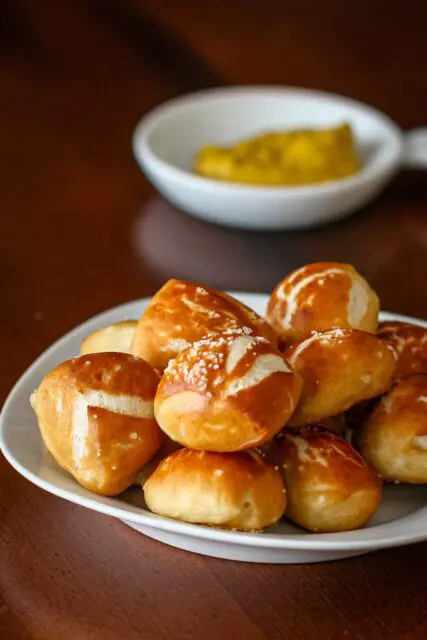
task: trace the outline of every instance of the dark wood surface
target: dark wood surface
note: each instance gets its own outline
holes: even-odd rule
[[[153,292],[170,275],[193,278],[222,287],[267,291],[290,269],[305,262],[323,259],[352,261],[380,293],[383,308],[426,317],[427,184],[423,174],[401,174],[381,198],[364,211],[342,223],[312,231],[258,235],[211,227],[179,214],[158,198],[131,157],[130,138],[138,118],[164,99],[199,88],[234,83],[297,84],[339,92],[364,100],[387,112],[404,128],[427,124],[426,3],[360,0],[356,3],[275,0],[206,3],[195,0],[39,0],[5,0],[1,3],[0,52],[1,211],[0,216],[1,339],[0,396],[4,398],[19,375],[44,348],[75,324],[108,307]],[[333,563],[307,566],[277,566],[241,564],[192,555],[145,538],[116,521],[67,503],[39,490],[19,476],[0,455],[0,639],[96,640],[249,638],[254,639],[425,639],[427,631],[426,543]]]

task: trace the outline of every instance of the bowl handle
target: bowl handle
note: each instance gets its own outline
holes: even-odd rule
[[[406,131],[404,140],[403,165],[408,168],[417,169],[427,169],[427,126]]]

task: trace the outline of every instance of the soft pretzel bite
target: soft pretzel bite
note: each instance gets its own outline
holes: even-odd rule
[[[171,361],[162,378],[155,399],[155,415],[160,426],[168,436],[189,448],[213,451],[233,451],[251,448],[267,442],[283,427],[296,407],[299,397],[302,383],[300,377],[294,373],[281,355],[266,338],[231,332],[223,332],[206,338],[194,344]]]
[[[389,389],[395,366],[395,357],[389,345],[372,334],[355,330],[334,329],[316,334],[288,348],[284,353],[285,358],[295,372],[303,377],[303,389],[297,409],[288,422],[293,426],[302,426],[320,421],[327,417],[339,414],[358,402],[378,395]]]
[[[363,456],[372,463],[386,480],[397,482],[416,483],[427,483],[427,374],[417,374],[398,381],[388,393],[383,396],[363,426],[360,438],[360,448]]]
[[[407,323],[394,321],[380,323],[377,335],[382,339],[390,343],[395,351],[397,359],[397,363],[394,378],[396,380],[413,374],[420,373],[427,374],[427,329],[423,327]]]
[[[285,516],[297,524],[311,531],[320,532],[334,532],[354,529],[362,527],[376,511],[381,501],[381,480],[378,474],[348,442],[332,433],[316,427],[308,427],[298,431],[284,430],[277,440],[275,455],[275,462],[284,480],[288,501]]]
[[[155,295],[139,320],[132,345],[131,352],[147,361],[161,373],[172,358],[195,342],[206,336],[227,330],[244,330],[247,334],[264,336],[277,347],[278,338],[274,330],[257,314],[239,301],[218,290],[186,281],[171,279]]]
[[[134,482],[140,469],[146,464],[161,446],[163,435],[154,418],[154,398],[159,380],[158,374],[143,360],[125,353],[96,353],[75,358],[60,365],[47,374],[30,400],[37,417],[42,437],[48,450],[61,467],[73,475],[78,482],[91,491],[104,495],[115,495],[123,491]]]
[[[181,449],[162,461],[143,486],[146,504],[154,513],[188,522],[199,523],[246,531],[259,530],[274,524],[283,514],[286,506],[286,495],[281,477],[277,470],[265,463],[257,453],[250,451],[231,453],[219,453]]]
[[[331,262],[321,262],[307,265],[296,270],[286,277],[276,286],[270,298],[266,316],[268,321],[281,337],[282,341],[289,344],[302,340],[315,332],[328,330],[333,328],[354,329],[375,333],[378,325],[379,302],[378,297],[366,281],[351,265]]]

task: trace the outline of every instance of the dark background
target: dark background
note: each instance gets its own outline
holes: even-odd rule
[[[113,305],[152,293],[172,274],[227,288],[268,291],[291,268],[315,260],[351,261],[376,287],[385,309],[426,317],[427,184],[423,173],[402,173],[374,204],[346,221],[317,230],[290,233],[258,234],[214,228],[175,212],[158,197],[133,162],[130,145],[132,131],[141,116],[164,99],[200,88],[236,84],[294,84],[341,93],[373,104],[406,128],[427,125],[427,6],[425,1],[361,0],[355,2],[302,0],[298,2],[263,0],[200,2],[196,0],[3,0],[0,7],[0,236],[1,336],[0,397],[4,398],[19,375],[43,349],[72,326]],[[236,564],[188,554],[144,538],[114,521],[47,495],[20,478],[0,456],[0,638],[9,639],[66,640],[133,638],[272,638],[359,638],[364,639],[425,638],[427,590],[425,571],[427,545],[418,545],[326,565],[278,566]]]

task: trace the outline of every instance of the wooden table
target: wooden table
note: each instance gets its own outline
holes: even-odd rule
[[[351,262],[365,274],[381,296],[383,308],[427,317],[427,185],[421,174],[402,174],[380,199],[363,212],[342,223],[313,231],[258,235],[210,227],[178,213],[161,201],[136,167],[129,148],[132,131],[140,116],[166,98],[199,88],[232,83],[296,84],[340,92],[374,104],[406,128],[427,124],[426,4],[414,0],[407,10],[399,0],[360,1],[356,3],[275,0],[205,3],[194,0],[39,0],[3,0],[0,41],[1,147],[1,341],[0,394],[3,399],[19,375],[44,348],[75,324],[108,307],[153,292],[170,275],[196,279],[222,287],[267,291],[290,269],[305,262],[325,259]],[[116,521],[68,503],[39,490],[19,476],[0,455],[0,637],[4,640],[74,640],[229,639],[426,639],[427,543],[333,563],[308,566],[275,566],[232,563],[186,553],[145,538]]]

